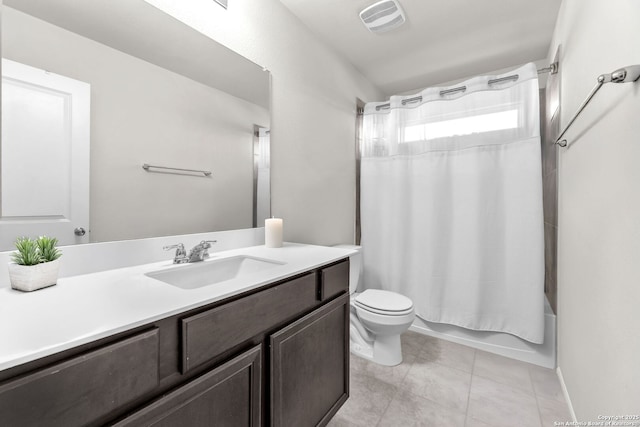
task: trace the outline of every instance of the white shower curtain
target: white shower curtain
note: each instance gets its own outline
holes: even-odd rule
[[[429,321],[447,323],[477,330],[508,332],[534,343],[543,342],[544,316],[544,252],[538,87],[536,67],[529,64],[504,75],[476,77],[456,86],[467,89],[441,95],[440,91],[448,88],[429,88],[416,95],[391,97],[390,103],[370,103],[365,106],[361,147],[361,223],[365,286],[398,292],[412,298],[418,316]],[[518,79],[489,84],[488,80],[518,74]]]

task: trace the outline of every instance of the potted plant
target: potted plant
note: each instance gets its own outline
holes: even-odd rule
[[[12,288],[23,291],[32,291],[56,284],[58,276],[60,251],[56,247],[58,239],[42,236],[36,239],[25,237],[18,238],[15,243],[17,251],[12,254],[13,263],[9,263],[9,275]]]

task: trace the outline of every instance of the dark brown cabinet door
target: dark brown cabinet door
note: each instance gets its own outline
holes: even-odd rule
[[[273,427],[281,426],[286,427],[293,426],[300,427],[325,425],[348,398],[349,360],[349,294],[345,294],[274,334],[270,337],[271,399],[271,423]]]
[[[143,426],[166,427],[185,426],[194,427],[227,426],[232,427],[249,426],[260,427],[261,407],[261,346],[256,346],[215,369],[188,383],[121,421],[115,426]]]

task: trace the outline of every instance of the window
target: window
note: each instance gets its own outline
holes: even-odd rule
[[[473,116],[403,127],[404,137],[400,140],[406,143],[408,142],[421,141],[446,137],[467,135],[475,133],[482,133],[501,130],[514,129],[518,127],[518,109],[504,111]]]

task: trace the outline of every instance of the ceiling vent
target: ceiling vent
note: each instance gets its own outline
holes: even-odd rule
[[[371,32],[380,33],[388,31],[398,27],[404,23],[406,19],[403,11],[399,3],[395,0],[384,0],[371,5],[360,12],[360,17],[364,24]]]

